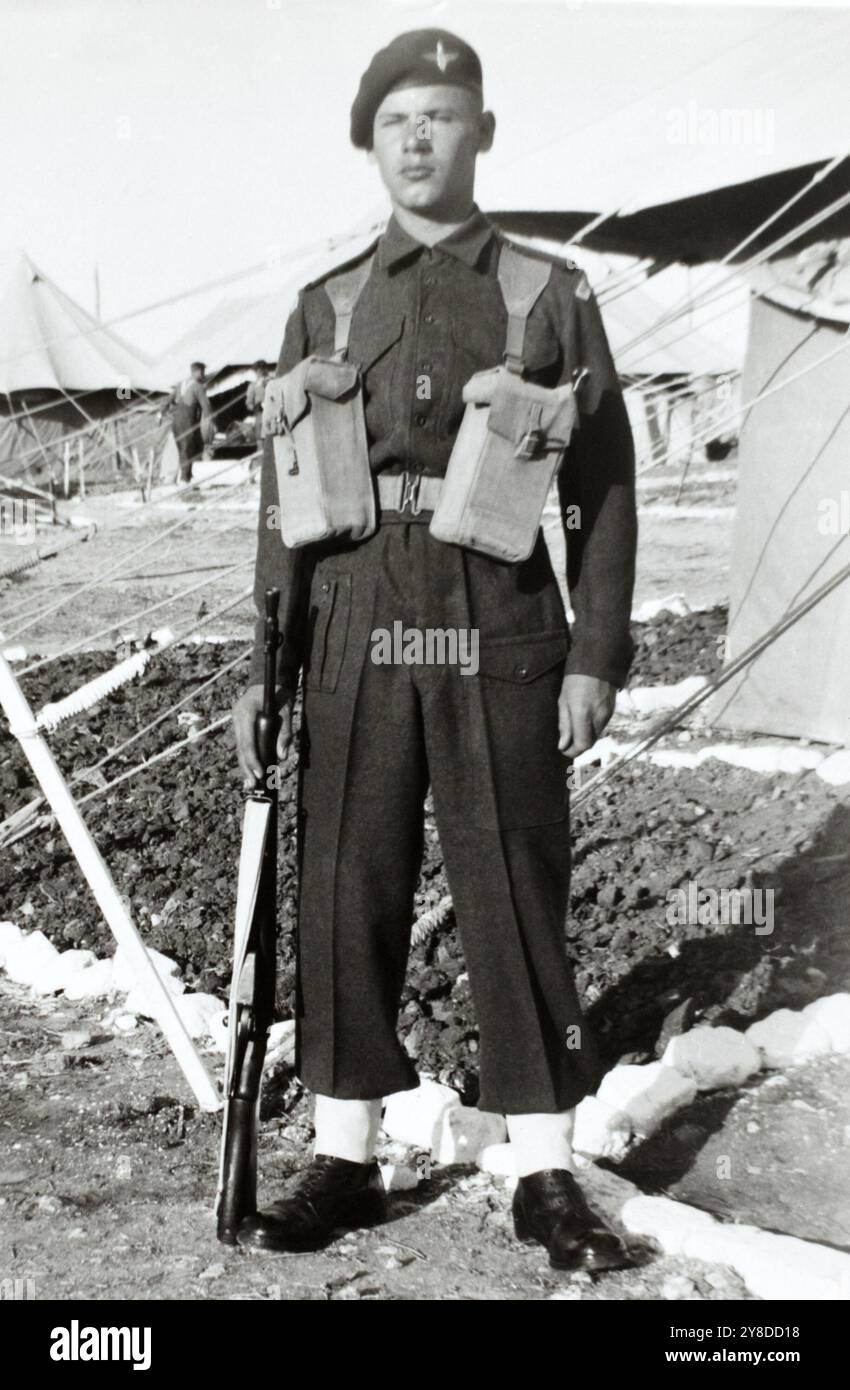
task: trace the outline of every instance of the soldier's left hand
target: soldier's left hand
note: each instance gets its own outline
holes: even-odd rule
[[[606,727],[614,711],[617,689],[604,680],[582,674],[568,674],[564,678],[559,699],[559,750],[571,760],[592,747]]]

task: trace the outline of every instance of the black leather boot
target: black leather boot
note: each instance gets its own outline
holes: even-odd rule
[[[599,1217],[591,1211],[574,1176],[566,1169],[548,1169],[520,1178],[513,1199],[514,1228],[517,1238],[524,1243],[540,1242],[548,1250],[552,1267],[559,1270],[583,1270],[591,1272],[632,1266],[641,1262],[623,1240]]]
[[[299,1178],[292,1193],[242,1221],[237,1234],[239,1246],[270,1251],[291,1252],[315,1250],[325,1245],[336,1227],[356,1228],[376,1225],[386,1219],[386,1193],[377,1161],[358,1163],[328,1155],[316,1155],[308,1169]]]

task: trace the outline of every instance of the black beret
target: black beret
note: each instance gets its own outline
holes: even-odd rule
[[[478,92],[482,91],[482,71],[480,61],[475,51],[459,37],[445,30],[431,28],[406,32],[394,39],[374,56],[362,78],[351,111],[351,139],[354,147],[369,149],[372,144],[374,116],[383,99],[390,90],[400,86],[448,84],[470,88]]]

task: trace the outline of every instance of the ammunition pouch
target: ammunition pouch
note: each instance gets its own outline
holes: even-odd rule
[[[369,462],[360,374],[356,365],[346,361],[309,356],[283,377],[272,379],[267,386],[263,410],[263,433],[272,436],[283,542],[292,549],[343,534],[356,541],[374,533],[377,523],[374,489]]]
[[[531,556],[541,522],[544,506],[578,417],[574,389],[568,384],[551,390],[523,380],[517,373],[503,366],[475,374],[464,388],[465,413],[452,451],[441,495],[430,524],[431,533],[441,541],[462,545],[505,561],[518,562]]]
[[[282,540],[290,549],[342,535],[356,541],[373,534],[377,526],[375,491],[369,462],[360,368],[346,359],[353,309],[371,271],[372,255],[331,276],[323,283],[334,314],[334,351],[332,357],[310,355],[284,376],[272,379],[267,385],[263,408],[263,434],[272,436],[280,511]]]

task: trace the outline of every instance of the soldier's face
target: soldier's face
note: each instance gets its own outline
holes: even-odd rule
[[[437,85],[405,88],[388,93],[375,114],[373,130],[373,147],[369,157],[378,167],[383,182],[395,204],[423,214],[451,213],[455,207],[465,211],[473,192],[476,155],[491,147],[495,122],[490,112],[482,112],[480,99],[472,92],[458,86]]]

